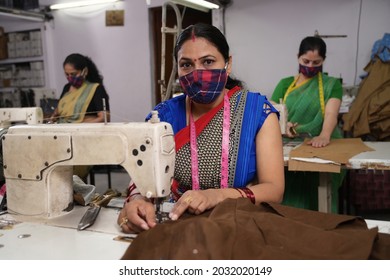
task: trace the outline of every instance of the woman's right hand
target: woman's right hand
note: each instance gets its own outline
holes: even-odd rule
[[[295,129],[297,127],[298,123],[295,123],[287,122],[286,136],[290,138],[295,138],[297,135],[297,133]]]
[[[145,200],[142,196],[140,196],[132,199],[132,200],[125,204],[123,208],[119,214],[117,222],[120,226],[123,232],[128,233],[138,233],[148,229],[153,228],[156,224],[156,220],[155,209],[154,205],[150,202]]]

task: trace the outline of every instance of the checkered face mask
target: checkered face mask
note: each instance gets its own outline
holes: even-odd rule
[[[79,76],[71,76],[67,77],[68,82],[73,86],[76,88],[80,88],[82,85],[85,79],[84,78],[82,75],[77,75]]]
[[[199,70],[195,70],[192,72],[179,78],[180,84],[185,94],[187,94],[191,100],[197,103],[208,104],[214,102],[223,90],[226,84],[228,76],[225,68],[223,69]]]
[[[322,72],[322,65],[318,66],[311,67],[307,66],[306,66],[299,64],[299,72],[303,74],[304,75],[309,78],[313,77],[319,73],[320,72]]]

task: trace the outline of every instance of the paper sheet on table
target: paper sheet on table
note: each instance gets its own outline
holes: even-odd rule
[[[304,143],[290,152],[288,167],[289,170],[294,171],[307,171],[328,172],[339,173],[341,169],[341,164],[346,164],[351,157],[366,151],[373,151],[373,149],[364,144],[360,138],[347,138],[343,139],[333,139],[328,146],[321,148],[316,148],[309,145],[307,143],[310,139],[305,139]]]

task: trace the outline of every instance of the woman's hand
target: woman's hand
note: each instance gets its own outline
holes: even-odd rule
[[[182,196],[175,204],[169,215],[171,220],[176,220],[186,211],[193,214],[198,215],[209,209],[214,208],[217,204],[223,200],[222,193],[217,189],[209,189],[205,190],[195,191],[190,190],[185,192]]]
[[[323,147],[327,146],[330,142],[330,141],[329,137],[325,137],[320,135],[313,138],[309,141],[308,140],[307,144],[317,148]]]
[[[147,201],[140,195],[139,197],[136,197],[124,205],[124,207],[119,214],[117,222],[125,233],[138,233],[148,229],[153,228],[156,224],[155,207],[151,202]]]
[[[295,138],[297,135],[297,133],[295,129],[298,125],[298,123],[295,123],[287,122],[286,136],[290,138]]]

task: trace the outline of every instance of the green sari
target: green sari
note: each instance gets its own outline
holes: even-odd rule
[[[292,87],[295,82],[295,77],[288,77],[281,80],[276,87],[272,96],[271,100],[278,103],[282,99],[287,106],[288,116],[288,121],[294,123],[298,123],[296,130],[298,134],[307,133],[313,137],[318,136],[321,132],[323,124],[325,105],[330,98],[342,99],[342,87],[339,79],[325,75],[321,73],[296,87]],[[285,179],[286,183],[283,203],[284,205],[313,210],[318,210],[318,196],[319,172],[297,172],[285,170]],[[343,170],[340,174],[336,173],[332,173],[332,213],[338,213],[338,190],[344,178],[345,173]],[[330,137],[333,139],[338,139],[343,137],[341,129],[337,126]],[[319,76],[321,75],[323,88],[321,90]],[[283,139],[288,142],[291,139]],[[323,89],[323,94],[320,93]]]

